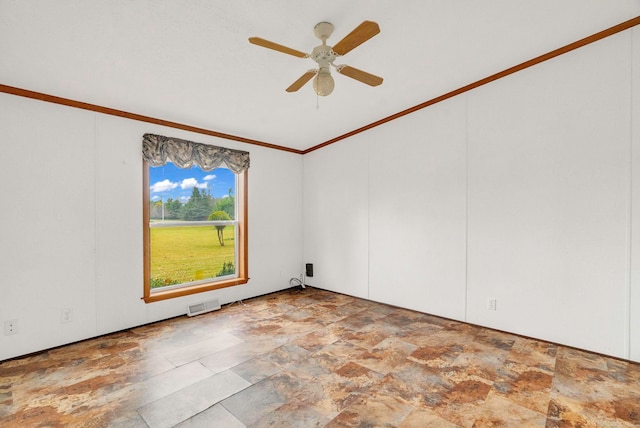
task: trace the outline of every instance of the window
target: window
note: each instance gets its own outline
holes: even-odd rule
[[[248,279],[247,258],[247,183],[248,153],[149,134],[145,134],[143,141],[143,188],[144,200],[143,215],[144,229],[144,291],[143,298],[147,303],[246,283]]]

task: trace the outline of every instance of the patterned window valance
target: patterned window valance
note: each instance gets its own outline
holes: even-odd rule
[[[153,134],[144,134],[142,151],[144,159],[148,161],[151,166],[160,166],[170,161],[180,168],[189,168],[195,164],[205,171],[210,171],[224,164],[232,171],[238,174],[248,169],[250,165],[249,153],[247,152],[193,142],[176,138],[172,138]]]

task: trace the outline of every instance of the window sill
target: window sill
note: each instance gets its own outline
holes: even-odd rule
[[[150,303],[170,299],[189,295],[204,292],[240,285],[248,283],[249,278],[235,278],[229,280],[213,282],[164,291],[158,291],[142,298],[146,303]]]

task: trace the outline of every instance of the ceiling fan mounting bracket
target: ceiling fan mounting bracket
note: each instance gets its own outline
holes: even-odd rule
[[[320,40],[325,41],[330,37],[334,30],[334,26],[330,23],[326,22],[319,22],[314,28],[314,32],[315,36],[319,38]]]

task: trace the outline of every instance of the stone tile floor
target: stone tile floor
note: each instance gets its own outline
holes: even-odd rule
[[[227,306],[218,311],[192,318],[182,317],[132,329],[0,363],[0,426],[5,427],[239,427],[624,427],[640,426],[640,365],[558,345],[546,343],[313,288],[287,290]]]

